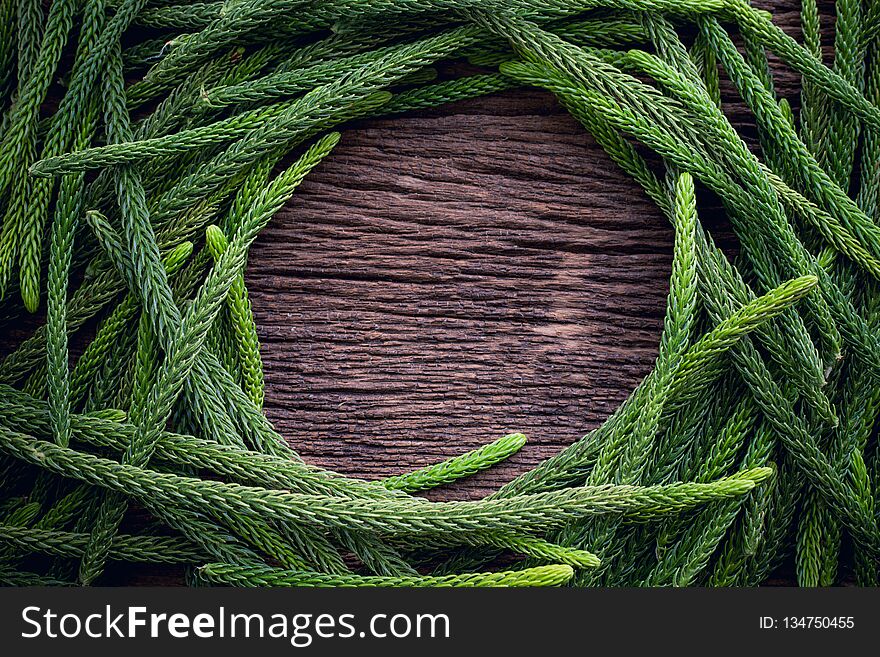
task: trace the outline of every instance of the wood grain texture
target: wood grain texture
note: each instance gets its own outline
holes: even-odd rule
[[[512,430],[526,433],[531,441],[518,456],[491,471],[431,495],[439,499],[478,498],[569,444],[605,419],[651,368],[660,332],[671,259],[672,231],[654,205],[549,94],[532,90],[518,90],[433,111],[359,123],[346,129],[340,146],[306,181],[289,205],[277,215],[253,247],[246,276],[260,333],[267,380],[266,414],[306,460],[350,475],[373,478],[399,473],[469,450]],[[757,3],[773,10],[778,24],[799,37],[797,2]],[[777,90],[797,107],[798,77],[781,71]],[[730,102],[725,107],[739,129],[750,136],[754,131],[740,103]],[[30,324],[24,322],[4,339],[6,351]],[[712,200],[702,210],[705,221],[718,222]],[[735,98],[729,84],[724,85],[726,100]],[[834,12],[830,3],[822,5],[826,17]]]
[[[514,92],[485,101],[462,104],[441,114],[371,122],[346,131],[338,149],[308,180],[289,207],[279,214],[254,246],[247,275],[267,366],[267,414],[307,460],[358,476],[379,477],[437,461],[516,430],[528,434],[531,443],[511,463],[455,488],[458,495],[478,495],[568,444],[605,418],[647,371],[654,356],[670,265],[671,233],[657,210],[548,96],[534,92]]]

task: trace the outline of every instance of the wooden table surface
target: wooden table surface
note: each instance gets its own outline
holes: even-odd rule
[[[288,206],[274,218],[252,249],[246,276],[262,343],[267,383],[266,414],[307,461],[355,476],[374,478],[399,473],[475,448],[508,432],[525,432],[530,441],[520,454],[495,469],[432,495],[436,498],[461,499],[481,496],[566,446],[605,419],[650,370],[657,351],[671,261],[672,231],[655,206],[547,92],[518,90],[433,111],[358,123],[346,128],[337,150],[309,176]],[[798,37],[797,2],[771,2],[777,22]],[[778,77],[779,91],[798,107],[797,78],[788,72]],[[752,132],[739,103],[726,108],[741,129]],[[30,329],[26,321],[3,340],[6,351]],[[719,214],[710,202],[701,212],[709,223]]]

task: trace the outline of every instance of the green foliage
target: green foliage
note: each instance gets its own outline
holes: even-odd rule
[[[333,0],[305,5],[294,0],[189,3],[88,0],[0,0],[0,296],[4,315],[46,304],[46,322],[0,363],[0,584],[57,585],[100,582],[107,561],[186,565],[192,582],[247,586],[363,586],[758,585],[791,556],[801,585],[877,584],[880,379],[880,166],[880,2],[838,1],[833,63],[823,64],[817,3],[802,4],[803,46],[743,0],[511,0]],[[513,433],[445,461],[371,483],[305,464],[261,412],[265,396],[258,327],[251,311],[244,272],[250,246],[264,227],[343,137],[332,130],[352,120],[432,108],[521,86],[549,90],[668,217],[675,235],[666,314],[654,370],[601,426],[481,501],[431,502],[415,495],[492,468],[525,447],[525,435]],[[718,195],[742,250],[735,260],[719,248],[698,210],[703,187]],[[754,117],[760,143],[753,149],[728,119],[719,84],[722,70]],[[769,53],[803,76],[800,126],[777,90]],[[132,501],[142,506],[163,532],[119,533]],[[98,329],[71,367],[68,338],[97,316]],[[484,71],[437,80],[437,64],[464,57]],[[499,554],[523,560],[509,571],[491,569]],[[68,37],[78,39],[72,60],[63,56]],[[136,26],[159,28],[145,40]],[[686,23],[696,39],[678,37]]]

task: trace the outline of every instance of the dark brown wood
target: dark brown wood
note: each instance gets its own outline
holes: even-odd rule
[[[291,203],[273,220],[253,248],[246,276],[262,341],[267,383],[266,414],[307,461],[367,479],[395,474],[452,456],[514,431],[527,433],[530,443],[508,463],[434,495],[443,499],[480,497],[574,441],[609,415],[649,370],[655,357],[671,260],[672,231],[653,204],[549,94],[522,89],[429,112],[360,123],[346,130],[339,148],[307,179]],[[797,3],[774,2],[777,22],[798,35]],[[779,77],[779,91],[797,106],[798,77],[786,72]],[[737,125],[750,132],[747,114],[735,103],[728,107]]]
[[[253,248],[247,275],[267,366],[267,414],[306,460],[359,476],[380,477],[443,459],[515,430],[528,434],[531,443],[508,464],[456,487],[458,496],[478,496],[568,444],[606,417],[647,372],[655,353],[671,259],[671,233],[657,209],[551,98],[538,92],[520,91],[452,107],[441,113],[369,122],[346,131],[338,150],[312,174],[291,203],[272,223]]]

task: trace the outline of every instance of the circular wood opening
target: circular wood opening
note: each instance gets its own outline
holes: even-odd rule
[[[563,448],[607,417],[652,367],[660,332],[671,259],[672,231],[656,207],[549,94],[522,90],[429,112],[365,122],[345,132],[338,149],[306,180],[290,205],[276,216],[252,249],[247,278],[265,357],[267,415],[307,461],[355,476],[376,478],[423,466],[476,447],[512,431],[526,433],[530,443],[509,462],[437,494],[445,499],[479,496]]]

